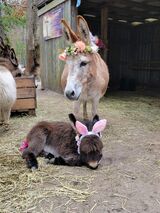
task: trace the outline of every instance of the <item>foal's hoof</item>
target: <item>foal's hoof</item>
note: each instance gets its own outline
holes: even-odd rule
[[[37,170],[38,168],[36,166],[32,166],[34,167],[31,167],[31,171],[33,172]]]
[[[50,158],[52,159],[46,159],[46,163],[49,164],[54,164],[55,160],[55,158]]]

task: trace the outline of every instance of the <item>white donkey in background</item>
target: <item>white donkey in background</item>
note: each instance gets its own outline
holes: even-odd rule
[[[83,117],[86,118],[88,117],[87,110],[87,102],[91,100],[92,106],[92,117],[97,113],[97,109],[100,98],[104,95],[107,89],[109,80],[109,72],[107,66],[101,57],[97,52],[99,48],[94,44],[93,44],[90,38],[90,32],[87,23],[82,16],[77,16],[77,23],[78,34],[74,33],[65,20],[63,18],[62,22],[64,26],[64,33],[66,38],[71,44],[71,46],[67,47],[62,54],[59,55],[59,59],[66,61],[66,63],[61,77],[61,81],[62,87],[64,91],[64,95],[69,99],[75,101],[74,108],[74,112],[76,115],[79,114],[80,108],[81,103],[83,103]]]
[[[21,75],[21,71],[18,67],[18,61],[15,54],[14,50],[7,45],[6,46],[3,42],[3,40],[0,36],[0,125],[4,124],[7,129],[8,129],[9,120],[11,111],[11,107],[12,107],[16,100],[16,84],[14,79],[13,76],[17,76]]]

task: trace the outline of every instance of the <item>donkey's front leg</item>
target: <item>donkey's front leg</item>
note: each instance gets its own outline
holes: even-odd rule
[[[83,104],[83,119],[88,119],[87,108],[87,101],[84,101]]]
[[[79,117],[80,116],[79,111],[80,113],[80,107],[81,103],[78,99],[78,101],[74,101],[74,113],[76,117]]]
[[[2,110],[2,120],[5,122],[3,122],[5,129],[5,130],[9,130],[9,120],[11,112],[11,107],[7,107],[3,109]]]
[[[2,117],[2,109],[0,107],[0,125],[2,125],[4,121]]]
[[[92,116],[94,117],[96,115],[98,110],[96,109],[98,109],[99,99],[100,98],[96,98],[92,100]]]

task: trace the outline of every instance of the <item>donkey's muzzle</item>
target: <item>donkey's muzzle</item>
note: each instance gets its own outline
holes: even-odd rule
[[[78,99],[74,91],[75,90],[70,90],[72,91],[66,91],[65,94],[66,97],[71,100],[77,100]]]

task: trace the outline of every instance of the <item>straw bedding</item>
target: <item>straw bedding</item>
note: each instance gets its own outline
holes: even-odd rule
[[[27,169],[25,164],[18,149],[21,142],[29,130],[37,121],[44,120],[68,120],[67,115],[72,108],[72,104],[64,99],[63,96],[46,91],[38,96],[38,100],[37,117],[32,117],[25,115],[13,116],[10,121],[10,131],[4,132],[0,127],[0,213],[23,212],[59,212],[62,205],[67,209],[71,203],[81,206],[81,203],[85,204],[89,210],[83,209],[86,212],[106,212],[108,208],[112,212],[113,203],[117,205],[117,209],[127,210],[125,206],[118,203],[117,199],[127,198],[128,206],[132,212],[136,212],[135,207],[142,209],[138,204],[134,205],[137,201],[138,194],[131,199],[131,192],[124,189],[129,179],[132,184],[132,188],[136,191],[136,187],[142,187],[138,185],[137,178],[142,179],[145,173],[147,177],[150,181],[154,174],[159,174],[159,158],[156,159],[157,164],[153,163],[155,153],[148,152],[149,148],[144,152],[144,147],[154,148],[152,145],[156,147],[158,142],[154,143],[154,136],[158,135],[160,124],[160,120],[159,116],[160,110],[159,99],[136,96],[111,96],[107,99],[103,99],[99,107],[99,112],[102,118],[107,118],[109,121],[107,129],[103,134],[104,150],[104,156],[105,160],[101,163],[104,165],[95,172],[84,167],[80,168],[76,167],[58,166],[47,164],[43,158],[38,158],[39,165],[39,169],[33,172]],[[107,157],[110,157],[112,164],[107,165]],[[141,191],[145,194],[147,188],[141,188]],[[146,135],[153,140],[148,142]],[[155,171],[151,173],[150,164]],[[79,212],[78,210],[68,212]],[[112,196],[117,194],[122,196]],[[144,154],[144,158],[140,159],[143,155]],[[122,175],[123,177],[124,184],[122,181]],[[141,151],[143,153],[138,155]],[[151,206],[151,209],[155,207]]]

